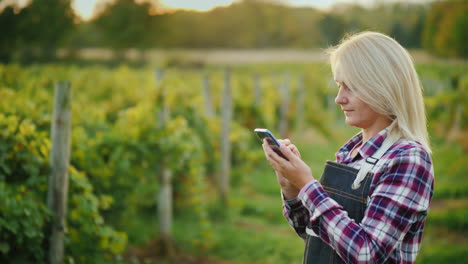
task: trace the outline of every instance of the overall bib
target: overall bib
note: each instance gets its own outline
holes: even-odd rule
[[[360,170],[341,164],[335,162],[327,161],[322,175],[320,179],[320,183],[329,196],[342,206],[350,218],[354,220],[358,224],[362,221],[367,205],[369,195],[369,191],[373,176],[372,170],[382,156],[398,139],[396,138],[387,137],[380,148],[363,162]],[[311,222],[306,229],[307,236],[303,264],[343,264],[345,263],[335,251],[318,237],[311,228]]]

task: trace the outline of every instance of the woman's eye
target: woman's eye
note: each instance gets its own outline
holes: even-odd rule
[[[342,90],[348,92],[352,92],[352,91],[346,84],[342,83],[337,83],[337,88],[338,90]]]

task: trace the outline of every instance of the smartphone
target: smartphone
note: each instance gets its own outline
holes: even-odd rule
[[[268,129],[260,128],[256,128],[254,131],[255,133],[262,142],[263,144],[263,140],[266,138],[271,148],[280,156],[288,160],[281,152],[279,149],[280,145],[280,144],[278,141]]]

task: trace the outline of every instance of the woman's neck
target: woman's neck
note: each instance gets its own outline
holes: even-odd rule
[[[389,119],[385,118],[378,118],[370,127],[366,128],[363,128],[362,131],[362,145],[379,132],[390,125],[393,122]]]

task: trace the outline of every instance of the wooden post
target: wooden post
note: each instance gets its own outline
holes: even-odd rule
[[[205,74],[203,78],[204,79],[203,86],[203,91],[205,107],[205,112],[208,118],[209,116],[210,118],[214,116],[214,112],[212,102],[212,98],[210,90],[210,85],[209,78],[208,74]]]
[[[455,112],[455,116],[453,125],[453,129],[457,130],[461,130],[462,126],[463,110],[463,104],[458,104],[456,107]]]
[[[305,83],[304,76],[301,76],[298,81],[297,105],[297,109],[296,122],[297,120],[296,126],[296,130],[299,135],[303,135],[304,123],[304,104],[305,90],[304,92],[305,87]]]
[[[452,126],[450,130],[449,131],[448,136],[447,138],[449,142],[452,142],[457,140],[461,140],[463,136],[462,129],[463,108],[463,104],[459,104],[455,107],[454,114],[454,118]]]
[[[174,254],[174,249],[172,241],[172,233],[171,231],[173,218],[172,183],[172,173],[166,166],[167,161],[163,159],[160,164],[159,176],[160,184],[160,191],[157,196],[158,212],[159,221],[160,245],[161,255],[167,257],[172,257]],[[161,109],[158,113],[158,128],[164,129],[169,118],[169,110],[167,106],[165,98],[166,96],[166,91],[165,87],[160,85],[163,77],[162,71],[157,71],[156,76],[160,91],[157,103],[161,105]]]
[[[261,104],[261,98],[260,81],[260,77],[256,72],[253,76],[254,87],[254,91],[255,101],[254,103],[256,107],[259,107]]]
[[[230,78],[230,73],[227,68],[225,71],[225,82],[223,96],[222,112],[222,116],[221,143],[221,172],[219,184],[220,192],[221,196],[221,200],[224,205],[228,205],[228,199],[230,172],[231,149],[229,137],[230,133],[230,125],[232,117],[232,111],[231,107],[232,101],[231,95]]]
[[[280,88],[280,92],[282,99],[280,116],[279,131],[280,137],[284,139],[288,137],[288,122],[289,94],[289,80],[290,78],[289,73],[285,73],[284,78],[284,82],[282,86]]]
[[[171,233],[172,223],[172,185],[171,181],[172,175],[171,171],[166,168],[162,168],[161,172],[160,183],[160,192],[158,196],[158,209],[160,225],[160,236],[162,255],[168,257],[172,257],[174,254],[174,249],[172,241],[172,231]]]
[[[69,81],[60,81],[56,83],[54,95],[54,102],[53,117],[51,127],[51,140],[52,146],[50,156],[50,164],[51,172],[49,176],[47,203],[48,207],[52,211],[50,242],[48,260],[50,264],[59,264],[63,262],[64,248],[64,240],[66,225],[67,197],[68,191],[68,173],[70,154],[70,149],[71,141],[70,137],[71,123],[71,90]]]
[[[163,76],[164,73],[162,69],[159,68],[155,70],[155,75],[156,85],[156,89],[160,89],[158,88],[161,87],[161,83]]]

